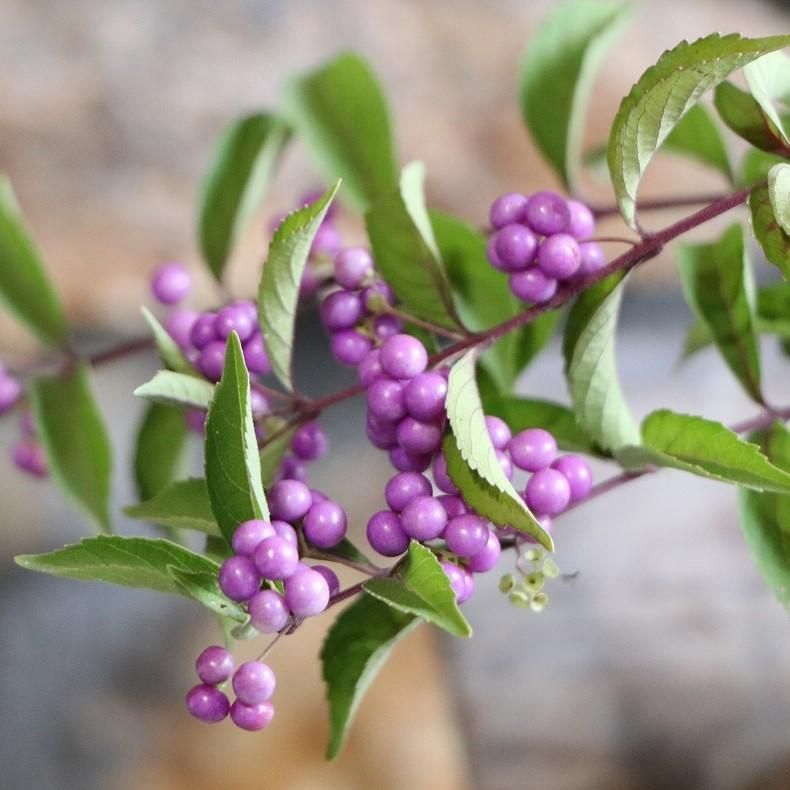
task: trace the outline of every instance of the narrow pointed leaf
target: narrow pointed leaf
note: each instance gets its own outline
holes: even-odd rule
[[[760,244],[766,259],[777,267],[782,273],[785,278],[790,279],[790,235],[784,231],[776,216],[771,200],[769,188],[766,184],[755,186],[750,192],[749,199],[750,218],[753,234]]]
[[[197,372],[172,338],[152,313],[143,305],[141,311],[151,330],[157,350],[164,365],[170,370],[187,375],[198,376]]]
[[[172,483],[158,492],[151,498],[141,503],[125,507],[123,512],[129,517],[177,529],[184,528],[216,536],[221,535],[212,511],[205,480],[201,479],[189,479]]]
[[[135,396],[157,403],[170,406],[184,406],[201,409],[208,409],[214,395],[215,387],[210,382],[198,377],[172,371],[158,371],[150,381],[138,387],[134,392]]]
[[[220,616],[229,618],[238,623],[246,624],[249,620],[249,616],[242,606],[225,596],[219,586],[217,568],[210,571],[187,571],[177,566],[169,565],[166,570],[172,578],[179,592],[197,601]]]
[[[149,499],[175,480],[182,461],[187,437],[187,428],[183,411],[156,403],[151,403],[146,408],[137,433],[133,466],[136,485],[139,498],[145,500]]]
[[[717,86],[714,95],[714,104],[721,119],[731,131],[757,148],[765,152],[777,154],[790,152],[783,141],[780,132],[764,112],[753,96],[739,88],[729,81],[725,81]]]
[[[790,58],[780,50],[768,54],[744,66],[744,75],[751,94],[757,102],[765,115],[771,122],[785,144],[790,146],[790,140],[783,120],[776,106],[777,100],[786,103],[790,102]]]
[[[707,109],[702,104],[696,104],[688,111],[675,126],[673,130],[663,143],[662,150],[682,155],[718,170],[728,181],[733,181],[733,175],[725,145],[718,128],[712,119]]]

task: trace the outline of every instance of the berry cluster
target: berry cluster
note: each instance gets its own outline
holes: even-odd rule
[[[508,274],[510,288],[514,295],[525,302],[538,303],[546,302],[553,297],[562,282],[572,282],[589,274],[605,265],[605,258],[602,248],[591,239],[595,228],[594,216],[588,207],[579,201],[568,199],[550,191],[542,191],[529,196],[518,193],[507,193],[496,199],[490,207],[490,223],[494,230],[489,239],[487,250],[489,262],[496,268]]]

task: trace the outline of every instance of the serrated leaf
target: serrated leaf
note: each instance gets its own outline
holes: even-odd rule
[[[301,280],[314,238],[341,184],[338,180],[320,199],[289,215],[278,228],[269,246],[266,262],[263,267],[258,296],[259,320],[269,359],[275,374],[288,391],[292,391],[291,372],[291,358],[294,335],[294,327]]]
[[[639,431],[626,404],[620,385],[616,366],[615,339],[616,327],[625,281],[621,275],[612,275],[591,287],[578,298],[570,311],[564,334],[563,351],[566,378],[574,412],[580,426],[601,449],[611,451],[625,444],[639,443]]]
[[[187,375],[198,376],[197,372],[170,335],[146,306],[141,306],[141,312],[151,330],[157,350],[164,365],[170,370]]]
[[[770,201],[776,220],[786,235],[790,233],[790,164],[784,163],[773,166],[768,174],[768,189]]]
[[[151,380],[138,387],[134,391],[134,396],[167,406],[183,406],[207,410],[214,396],[215,386],[204,379],[191,375],[169,371],[158,371]]]
[[[488,433],[475,375],[476,350],[472,349],[453,365],[450,372],[446,405],[448,418],[452,432],[452,438],[446,437],[444,444],[449,476],[460,489],[465,500],[481,515],[501,526],[510,526],[531,535],[550,551],[553,547],[550,536],[544,531],[502,470]]]
[[[173,481],[176,476],[183,457],[183,452],[187,436],[187,428],[183,411],[151,402],[146,408],[137,432],[133,465],[138,497],[144,500],[149,499]]]
[[[175,581],[168,568],[173,567],[187,572],[212,574],[217,575],[219,567],[215,562],[182,546],[163,539],[114,536],[99,536],[84,539],[80,542],[45,554],[15,556],[15,562],[24,568],[62,577],[90,581],[97,581],[129,587],[146,589],[173,594],[185,594]]]
[[[459,608],[449,580],[433,552],[428,548],[411,540],[406,562],[395,576],[376,577],[369,580],[362,586],[367,593],[402,612],[418,616],[458,637],[472,637],[471,627]]]
[[[225,596],[219,587],[217,570],[205,571],[186,571],[177,566],[169,565],[166,569],[181,593],[197,601],[213,612],[239,623],[245,624],[250,620],[247,612],[237,603]]]
[[[340,614],[331,628],[321,650],[322,674],[325,683],[330,715],[330,733],[326,759],[335,759],[341,750],[354,716],[365,693],[388,657],[395,644],[422,622],[419,618],[403,613],[368,595],[364,595]]]
[[[327,179],[343,178],[345,186],[344,193],[358,211],[363,211],[380,196],[397,184],[397,163],[387,104],[377,80],[369,65],[356,54],[346,53],[289,83],[283,95],[284,111]]]
[[[770,53],[744,66],[744,76],[752,96],[757,102],[765,115],[771,122],[785,144],[790,144],[789,138],[782,118],[775,105],[776,100],[786,102],[790,99],[790,58],[780,51]]]
[[[642,447],[623,447],[616,454],[619,461],[628,468],[647,465],[675,468],[712,479],[762,491],[773,491],[786,494],[790,493],[790,474],[775,466],[761,452],[757,445],[747,442],[720,423],[697,416],[681,414],[664,409],[650,413],[642,424]]]
[[[225,130],[215,151],[214,158],[203,184],[198,222],[198,234],[201,253],[211,273],[220,282],[234,245],[245,226],[259,207],[289,136],[289,129],[282,120],[270,114],[258,113],[238,119]]]
[[[646,71],[621,103],[611,130],[608,149],[609,170],[621,214],[630,227],[636,228],[636,196],[640,180],[653,155],[687,111],[697,102],[701,95],[726,79],[729,74],[762,55],[790,44],[790,35],[753,39],[744,38],[737,34],[722,36],[715,34],[691,43],[684,42],[662,54],[657,63]]]
[[[228,338],[224,370],[208,412],[206,424],[205,455],[206,484],[212,509],[221,533],[229,543],[238,523],[257,518],[270,518],[262,483],[260,462],[251,409],[249,378],[238,335],[234,332]]]
[[[138,504],[128,506],[123,509],[124,514],[132,518],[149,522],[177,529],[184,528],[219,536],[220,532],[212,511],[205,480],[201,479],[189,479],[172,483],[158,492],[151,498]]]
[[[782,273],[785,278],[790,278],[790,238],[780,225],[775,215],[771,200],[768,186],[764,184],[752,188],[749,197],[750,220],[753,233],[760,245],[767,260],[776,266]]]
[[[440,257],[430,218],[426,208],[423,188],[425,171],[422,162],[412,162],[402,169],[399,186],[376,201],[365,217],[367,230],[378,270],[408,311],[418,317],[448,328],[456,328],[461,325],[452,300],[450,288]]]
[[[618,2],[599,2],[595,0],[569,0],[556,7],[528,43],[519,69],[519,91],[522,116],[539,149],[569,190],[573,187],[580,156],[580,141],[586,107],[595,72],[608,44],[612,41],[628,11],[628,5]]]
[[[35,379],[29,388],[38,431],[46,451],[51,473],[62,488],[97,524],[100,531],[111,533],[109,502],[112,468],[112,453],[109,438],[91,389],[88,366],[80,361],[57,375]]]
[[[675,126],[662,145],[663,150],[683,155],[719,171],[729,181],[733,181],[733,175],[725,145],[718,128],[703,105],[696,104],[688,111]]]
[[[762,404],[760,358],[755,319],[752,272],[747,258],[742,225],[736,224],[730,226],[716,242],[705,244],[681,244],[678,259],[686,300],[695,314],[707,327],[728,366],[750,396]]]
[[[10,311],[22,322],[43,342],[50,345],[64,345],[67,339],[67,323],[62,305],[46,274],[40,255],[20,213],[10,182],[4,175],[0,174],[0,297]]]
[[[726,80],[717,86],[714,95],[714,104],[721,119],[732,132],[764,152],[781,153],[787,150],[775,125],[766,116],[757,102],[750,94]]]

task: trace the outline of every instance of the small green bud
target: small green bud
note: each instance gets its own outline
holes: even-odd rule
[[[546,557],[542,566],[542,571],[545,577],[551,579],[557,578],[560,573],[560,569],[554,560],[550,557]]]
[[[530,606],[530,596],[521,590],[515,590],[509,594],[509,599],[510,603],[520,608],[526,608]]]
[[[532,598],[530,602],[530,608],[535,612],[540,612],[544,609],[547,604],[549,600],[548,596],[542,592],[537,592]]]
[[[545,579],[543,573],[535,571],[527,575],[524,580],[524,587],[529,591],[535,593],[539,592],[544,587]]]
[[[515,577],[511,574],[506,574],[501,577],[499,584],[499,590],[503,593],[509,593],[515,588],[516,584]]]

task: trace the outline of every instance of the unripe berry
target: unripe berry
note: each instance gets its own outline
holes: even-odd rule
[[[563,511],[570,501],[570,485],[564,475],[557,470],[549,468],[536,471],[528,482],[525,491],[526,504],[534,513],[550,515],[555,515]]]
[[[328,449],[328,440],[326,434],[320,424],[314,420],[301,426],[294,434],[291,441],[291,448],[294,454],[300,458],[306,460],[315,460],[324,456]]]
[[[387,339],[382,346],[380,352],[380,362],[385,373],[396,379],[403,379],[412,378],[423,372],[427,366],[428,358],[426,349],[418,339],[410,335],[400,334]]]
[[[234,552],[238,555],[245,556],[251,559],[259,544],[265,539],[275,535],[274,529],[270,523],[261,519],[254,519],[240,523],[234,532],[231,541]]]
[[[404,394],[406,408],[411,416],[422,421],[429,421],[439,419],[444,413],[448,386],[446,378],[439,372],[424,372],[414,377],[405,387]]]
[[[549,300],[556,294],[558,283],[556,279],[546,276],[539,268],[535,267],[525,271],[510,275],[508,282],[511,291],[515,296],[523,301],[534,304],[540,304]]]
[[[541,244],[538,253],[538,267],[547,277],[561,280],[571,278],[577,271],[581,264],[581,254],[578,243],[570,234],[562,233],[557,233],[545,239]]]
[[[449,549],[461,557],[470,557],[481,551],[485,547],[489,533],[487,522],[478,516],[471,514],[467,514],[451,519],[446,526],[444,537]]]
[[[568,228],[571,219],[570,210],[565,200],[561,196],[549,191],[541,191],[529,197],[525,213],[526,224],[536,233],[546,236],[563,232]]]
[[[299,554],[297,548],[285,539],[275,535],[263,540],[256,549],[254,556],[255,567],[264,578],[272,580],[280,580],[289,578],[297,569],[299,562]]]
[[[309,489],[304,483],[294,480],[283,480],[274,484],[269,492],[269,505],[272,516],[276,519],[292,523],[303,517],[312,506],[312,497]]]
[[[329,585],[322,574],[311,569],[299,571],[287,579],[284,586],[286,603],[296,617],[307,617],[316,615],[325,610],[329,600]]]
[[[259,661],[249,661],[240,665],[233,675],[232,685],[238,699],[246,705],[256,705],[269,700],[275,691],[276,683],[275,674],[267,664]]]
[[[399,517],[391,511],[381,511],[374,514],[368,521],[366,532],[367,538],[372,548],[380,554],[390,557],[398,556],[404,553],[409,545],[409,538],[404,531]]]
[[[199,678],[205,683],[211,685],[218,685],[228,680],[233,673],[234,663],[231,653],[223,647],[214,645],[204,649],[196,660],[196,671]]]
[[[206,723],[215,723],[224,719],[228,714],[230,706],[228,699],[223,692],[211,685],[205,684],[199,684],[190,689],[186,696],[187,709],[192,716]]]
[[[535,472],[551,465],[557,455],[557,444],[552,434],[541,428],[531,428],[522,431],[514,436],[509,445],[510,455],[513,463],[519,468],[526,471]]]
[[[274,705],[270,702],[266,702],[255,705],[246,705],[237,699],[230,708],[230,716],[235,725],[242,729],[249,731],[258,731],[267,727],[272,721],[274,714]]]
[[[223,592],[231,599],[239,602],[248,600],[259,590],[261,579],[257,568],[249,558],[241,556],[232,556],[224,561],[219,571],[219,585]]]
[[[358,365],[372,348],[372,342],[370,338],[355,330],[349,329],[332,333],[330,340],[332,354],[341,364],[352,367]]]
[[[424,475],[414,472],[402,472],[392,477],[385,486],[385,499],[389,507],[396,513],[400,513],[412,499],[418,496],[431,495],[432,487],[430,482]]]
[[[559,458],[552,464],[552,468],[562,473],[568,481],[570,488],[570,501],[574,502],[584,498],[589,494],[592,486],[592,475],[590,467],[584,459],[576,455],[566,455]]]
[[[509,224],[496,231],[494,245],[495,259],[492,263],[503,271],[508,272],[524,271],[534,261],[538,246],[538,240],[530,229],[521,224]]]
[[[326,549],[336,546],[345,536],[347,528],[347,517],[343,508],[337,503],[330,500],[326,500],[312,505],[304,518],[303,527],[304,533],[310,543],[319,548]]]
[[[151,282],[152,293],[160,303],[167,305],[173,305],[181,301],[189,292],[191,288],[191,277],[183,265],[179,263],[169,263],[161,265],[154,273]]]
[[[285,600],[281,594],[274,590],[266,589],[257,593],[249,600],[248,607],[251,623],[255,629],[262,633],[273,633],[281,631],[286,625],[290,616]]]
[[[360,247],[350,247],[340,251],[335,258],[334,265],[335,280],[344,288],[355,290],[361,287],[368,276],[372,274],[373,268],[373,260],[368,250]]]
[[[527,203],[527,197],[520,193],[506,193],[495,200],[490,207],[489,218],[491,225],[496,229],[512,223],[519,223],[524,220]]]
[[[428,541],[438,538],[443,532],[447,523],[447,515],[440,501],[432,496],[417,496],[409,502],[401,514],[401,524],[404,531],[409,537],[419,541]]]

